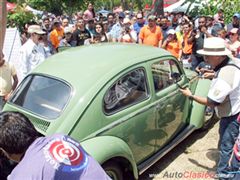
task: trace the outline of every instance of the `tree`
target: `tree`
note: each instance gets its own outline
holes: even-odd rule
[[[164,5],[164,1],[162,0],[153,0],[153,8],[151,12],[152,14],[159,15],[163,15],[163,11],[164,13],[163,9]]]

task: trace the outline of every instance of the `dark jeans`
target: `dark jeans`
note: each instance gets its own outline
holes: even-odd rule
[[[239,132],[239,124],[237,121],[238,114],[230,117],[221,118],[220,123],[219,131],[220,137],[219,144],[220,142],[220,156],[217,171],[217,173],[219,177],[219,179],[229,179],[228,176],[229,175],[228,172],[230,172],[229,162],[231,155],[233,151],[233,147],[238,136]]]

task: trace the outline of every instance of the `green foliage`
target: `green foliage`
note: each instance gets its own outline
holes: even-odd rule
[[[7,27],[16,27],[21,31],[19,32],[23,32],[24,25],[27,23],[32,22],[35,18],[36,20],[36,16],[31,12],[25,10],[25,6],[17,6],[14,10],[13,12],[9,12],[7,16]]]
[[[211,15],[211,16],[215,15],[218,11],[219,9],[223,9],[224,11],[225,23],[229,23],[231,21],[232,15],[236,12],[240,12],[240,4],[238,0],[210,0],[204,1],[198,0],[192,1],[194,0],[188,0],[188,2],[195,3],[193,2],[197,3],[202,4],[202,8],[196,7],[190,12],[188,13],[192,16],[195,17],[201,15]]]

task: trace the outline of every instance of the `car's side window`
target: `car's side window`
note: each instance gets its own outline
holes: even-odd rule
[[[143,69],[136,69],[128,73],[116,81],[111,87],[105,94],[104,99],[104,109],[105,113],[110,114],[121,110],[122,109],[126,108],[126,107],[141,101],[147,98],[148,97],[148,93],[145,73]]]
[[[173,60],[161,60],[161,61],[154,63],[153,63],[151,67],[153,76],[154,86],[156,92],[157,92],[168,87],[173,84],[174,84],[174,80],[173,76],[174,74],[178,74],[180,76],[181,73],[180,72],[177,63]]]

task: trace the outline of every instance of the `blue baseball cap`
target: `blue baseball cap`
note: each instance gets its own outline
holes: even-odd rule
[[[125,14],[122,12],[119,13],[119,18],[125,18]]]
[[[234,17],[238,17],[236,18],[240,19],[240,14],[239,13],[235,13],[233,16]]]

